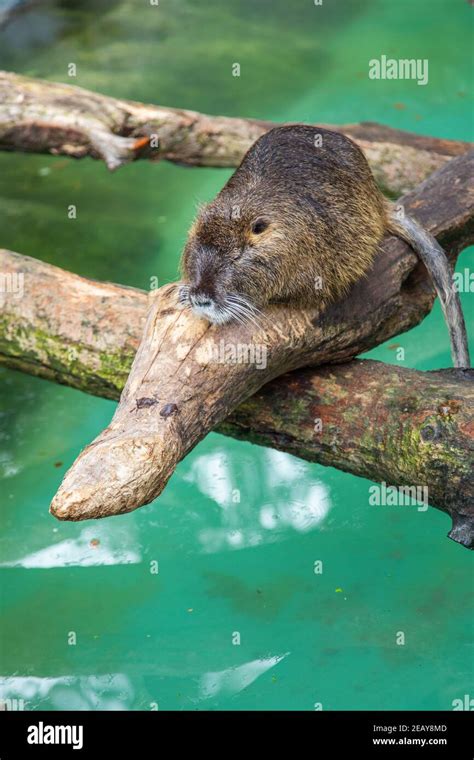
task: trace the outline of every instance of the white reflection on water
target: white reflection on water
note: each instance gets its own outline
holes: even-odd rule
[[[0,453],[0,478],[6,478],[13,477],[20,472],[20,465],[15,462],[11,454],[5,450]]]
[[[218,672],[210,672],[203,674],[200,680],[199,691],[199,695],[201,699],[206,699],[217,696],[229,696],[240,692],[256,680],[261,675],[276,665],[287,656],[289,652],[285,654],[251,661],[240,666],[234,667]]]
[[[56,567],[77,566],[99,566],[125,564],[137,564],[143,560],[138,548],[138,541],[133,538],[130,530],[120,526],[99,526],[95,525],[83,529],[78,537],[64,540],[18,558],[0,563],[0,567],[6,567],[39,568],[43,569]]]
[[[189,471],[183,478],[186,481],[195,484],[201,492],[213,500],[225,510],[232,502],[232,489],[236,487],[232,482],[232,476],[227,458],[222,452],[219,451],[199,456],[193,461]]]
[[[129,678],[124,673],[111,673],[111,674],[80,676],[66,676],[54,678],[26,677],[0,677],[0,700],[23,700],[25,710],[44,709],[48,708],[60,710],[127,710],[131,709],[134,697],[134,690]]]
[[[213,553],[227,548],[240,549],[277,540],[290,531],[305,532],[316,529],[324,522],[332,506],[328,485],[314,477],[311,466],[285,453],[269,449],[264,451],[264,456],[244,460],[234,472],[231,459],[222,449],[195,458],[183,478],[220,507],[218,516],[219,524],[213,525],[207,519],[198,536],[205,552]],[[247,470],[247,476],[244,480],[241,473]]]

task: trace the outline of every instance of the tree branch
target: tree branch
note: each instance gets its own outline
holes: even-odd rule
[[[105,161],[110,170],[138,158],[160,158],[186,165],[236,167],[252,143],[275,124],[267,121],[206,115],[191,111],[151,105],[116,99],[69,85],[31,78],[8,72],[0,72],[0,149],[62,154],[77,158],[88,156]],[[372,123],[340,126],[322,125],[337,130],[353,138],[364,151],[379,184],[388,195],[395,197],[410,190],[453,157],[465,154],[472,146],[468,143],[421,136]],[[158,147],[153,147],[150,136],[158,136]]]
[[[474,547],[474,370],[459,371],[454,369],[431,372],[421,372],[372,361],[355,360],[346,364],[304,370],[277,378],[237,408],[217,429],[224,434],[281,450],[302,458],[393,486],[405,487],[451,515],[453,524],[449,537],[469,548]],[[406,499],[401,502],[397,495],[391,503],[413,503]]]
[[[349,363],[299,371],[280,377],[268,384],[240,406],[216,428],[217,432],[281,450],[307,460],[330,466],[389,485],[423,488],[428,484],[429,504],[451,514],[454,525],[449,537],[470,548],[474,547],[474,481],[470,475],[474,465],[474,449],[472,423],[474,415],[474,373],[449,370],[425,373],[395,367],[378,362],[356,360]],[[106,398],[119,399],[139,343],[147,307],[145,292],[105,283],[96,283],[44,263],[3,250],[0,256],[2,271],[14,284],[21,273],[28,279],[28,297],[9,304],[0,327],[0,363],[28,373],[66,384]],[[89,322],[88,314],[97,316],[96,322]],[[60,299],[50,296],[60,292],[64,295]]]

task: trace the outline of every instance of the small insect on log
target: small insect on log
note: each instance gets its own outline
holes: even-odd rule
[[[141,409],[150,407],[158,403],[158,399],[146,397],[142,397],[135,400],[136,406],[130,411],[137,411]]]

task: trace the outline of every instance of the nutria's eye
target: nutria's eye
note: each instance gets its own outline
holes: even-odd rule
[[[251,229],[253,234],[260,234],[266,230],[268,228],[269,224],[266,220],[262,219],[257,219],[252,225]]]

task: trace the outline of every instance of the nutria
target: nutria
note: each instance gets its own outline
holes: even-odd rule
[[[354,142],[342,134],[318,127],[294,125],[274,128],[258,139],[250,148],[238,168],[214,200],[201,210],[191,229],[183,253],[181,266],[184,284],[180,290],[180,302],[211,322],[245,321],[255,318],[268,303],[289,303],[298,307],[324,306],[346,295],[353,284],[369,271],[383,235],[394,234],[408,242],[426,265],[441,301],[450,332],[454,366],[468,367],[469,363],[465,326],[458,295],[453,288],[450,266],[442,248],[420,225],[386,200],[378,188],[364,154]]]

